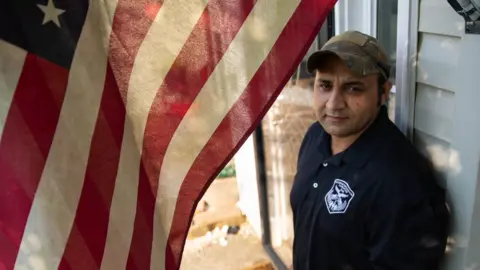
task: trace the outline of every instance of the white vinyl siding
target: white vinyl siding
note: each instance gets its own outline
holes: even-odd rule
[[[462,18],[456,14],[446,1],[430,0],[421,0],[419,14],[418,53],[417,57],[416,94],[414,108],[414,142],[423,152],[431,148],[432,143],[440,143],[444,149],[449,149],[451,141],[452,120],[455,104],[456,80],[447,75],[454,74],[458,67],[460,38],[461,31],[451,29],[452,21],[461,23]],[[434,162],[439,161],[432,158]]]
[[[450,270],[471,269],[480,264],[480,235],[478,226],[480,218],[480,181],[480,72],[478,68],[480,61],[480,35],[465,35],[463,18],[452,9],[446,0],[420,0],[418,28],[418,54],[414,56],[416,60],[416,83],[414,107],[413,140],[416,146],[431,159],[440,177],[440,183],[447,188],[449,200],[453,215],[451,236],[455,243],[443,269]]]
[[[463,36],[464,32],[464,22],[462,18],[451,8],[447,1],[431,0],[420,0],[419,32],[424,33],[428,33],[453,37],[454,36],[459,37]]]
[[[444,76],[447,74],[453,74],[458,67],[458,62],[460,54],[459,47],[461,42],[461,38],[450,36],[440,35],[428,32],[419,32],[419,36],[417,66],[417,82],[419,82],[450,91],[454,92],[456,81],[449,76]]]

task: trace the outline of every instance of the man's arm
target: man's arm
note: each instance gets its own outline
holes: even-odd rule
[[[373,193],[374,198],[367,219],[367,248],[373,269],[411,270],[422,270],[439,269],[439,265],[445,253],[447,220],[443,215],[447,212],[445,203],[440,200],[435,202],[426,195],[429,191],[423,190],[415,181],[411,181],[405,179],[390,179],[380,184]]]

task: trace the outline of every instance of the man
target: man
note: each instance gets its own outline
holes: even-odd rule
[[[446,246],[448,213],[443,189],[437,186],[433,171],[426,160],[388,118],[386,106],[390,90],[388,58],[376,39],[356,31],[348,31],[329,40],[321,50],[311,55],[307,64],[308,71],[316,73],[314,89],[314,107],[318,121],[311,126],[304,137],[299,154],[297,173],[291,193],[291,205],[294,215],[294,228],[293,269],[298,270],[359,270],[368,269],[423,270],[438,269]]]

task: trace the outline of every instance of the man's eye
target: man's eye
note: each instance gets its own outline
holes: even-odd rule
[[[325,83],[319,83],[318,87],[323,90],[330,90],[332,88],[331,84]]]
[[[359,92],[363,90],[361,87],[355,86],[350,86],[345,89],[349,92]]]

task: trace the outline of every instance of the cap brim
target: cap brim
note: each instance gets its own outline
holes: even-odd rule
[[[307,60],[307,72],[312,73],[321,66],[321,64],[325,62],[325,57],[334,55],[340,58],[347,66],[353,73],[359,76],[364,76],[368,75],[382,73],[376,64],[367,56],[361,56],[359,53],[341,52],[331,50],[327,50],[323,49],[325,50],[318,51],[312,54]]]
[[[313,73],[319,66],[322,61],[322,59],[329,55],[334,55],[344,60],[338,53],[328,50],[321,50],[323,51],[318,51],[312,54],[307,60],[307,70],[309,73]]]

